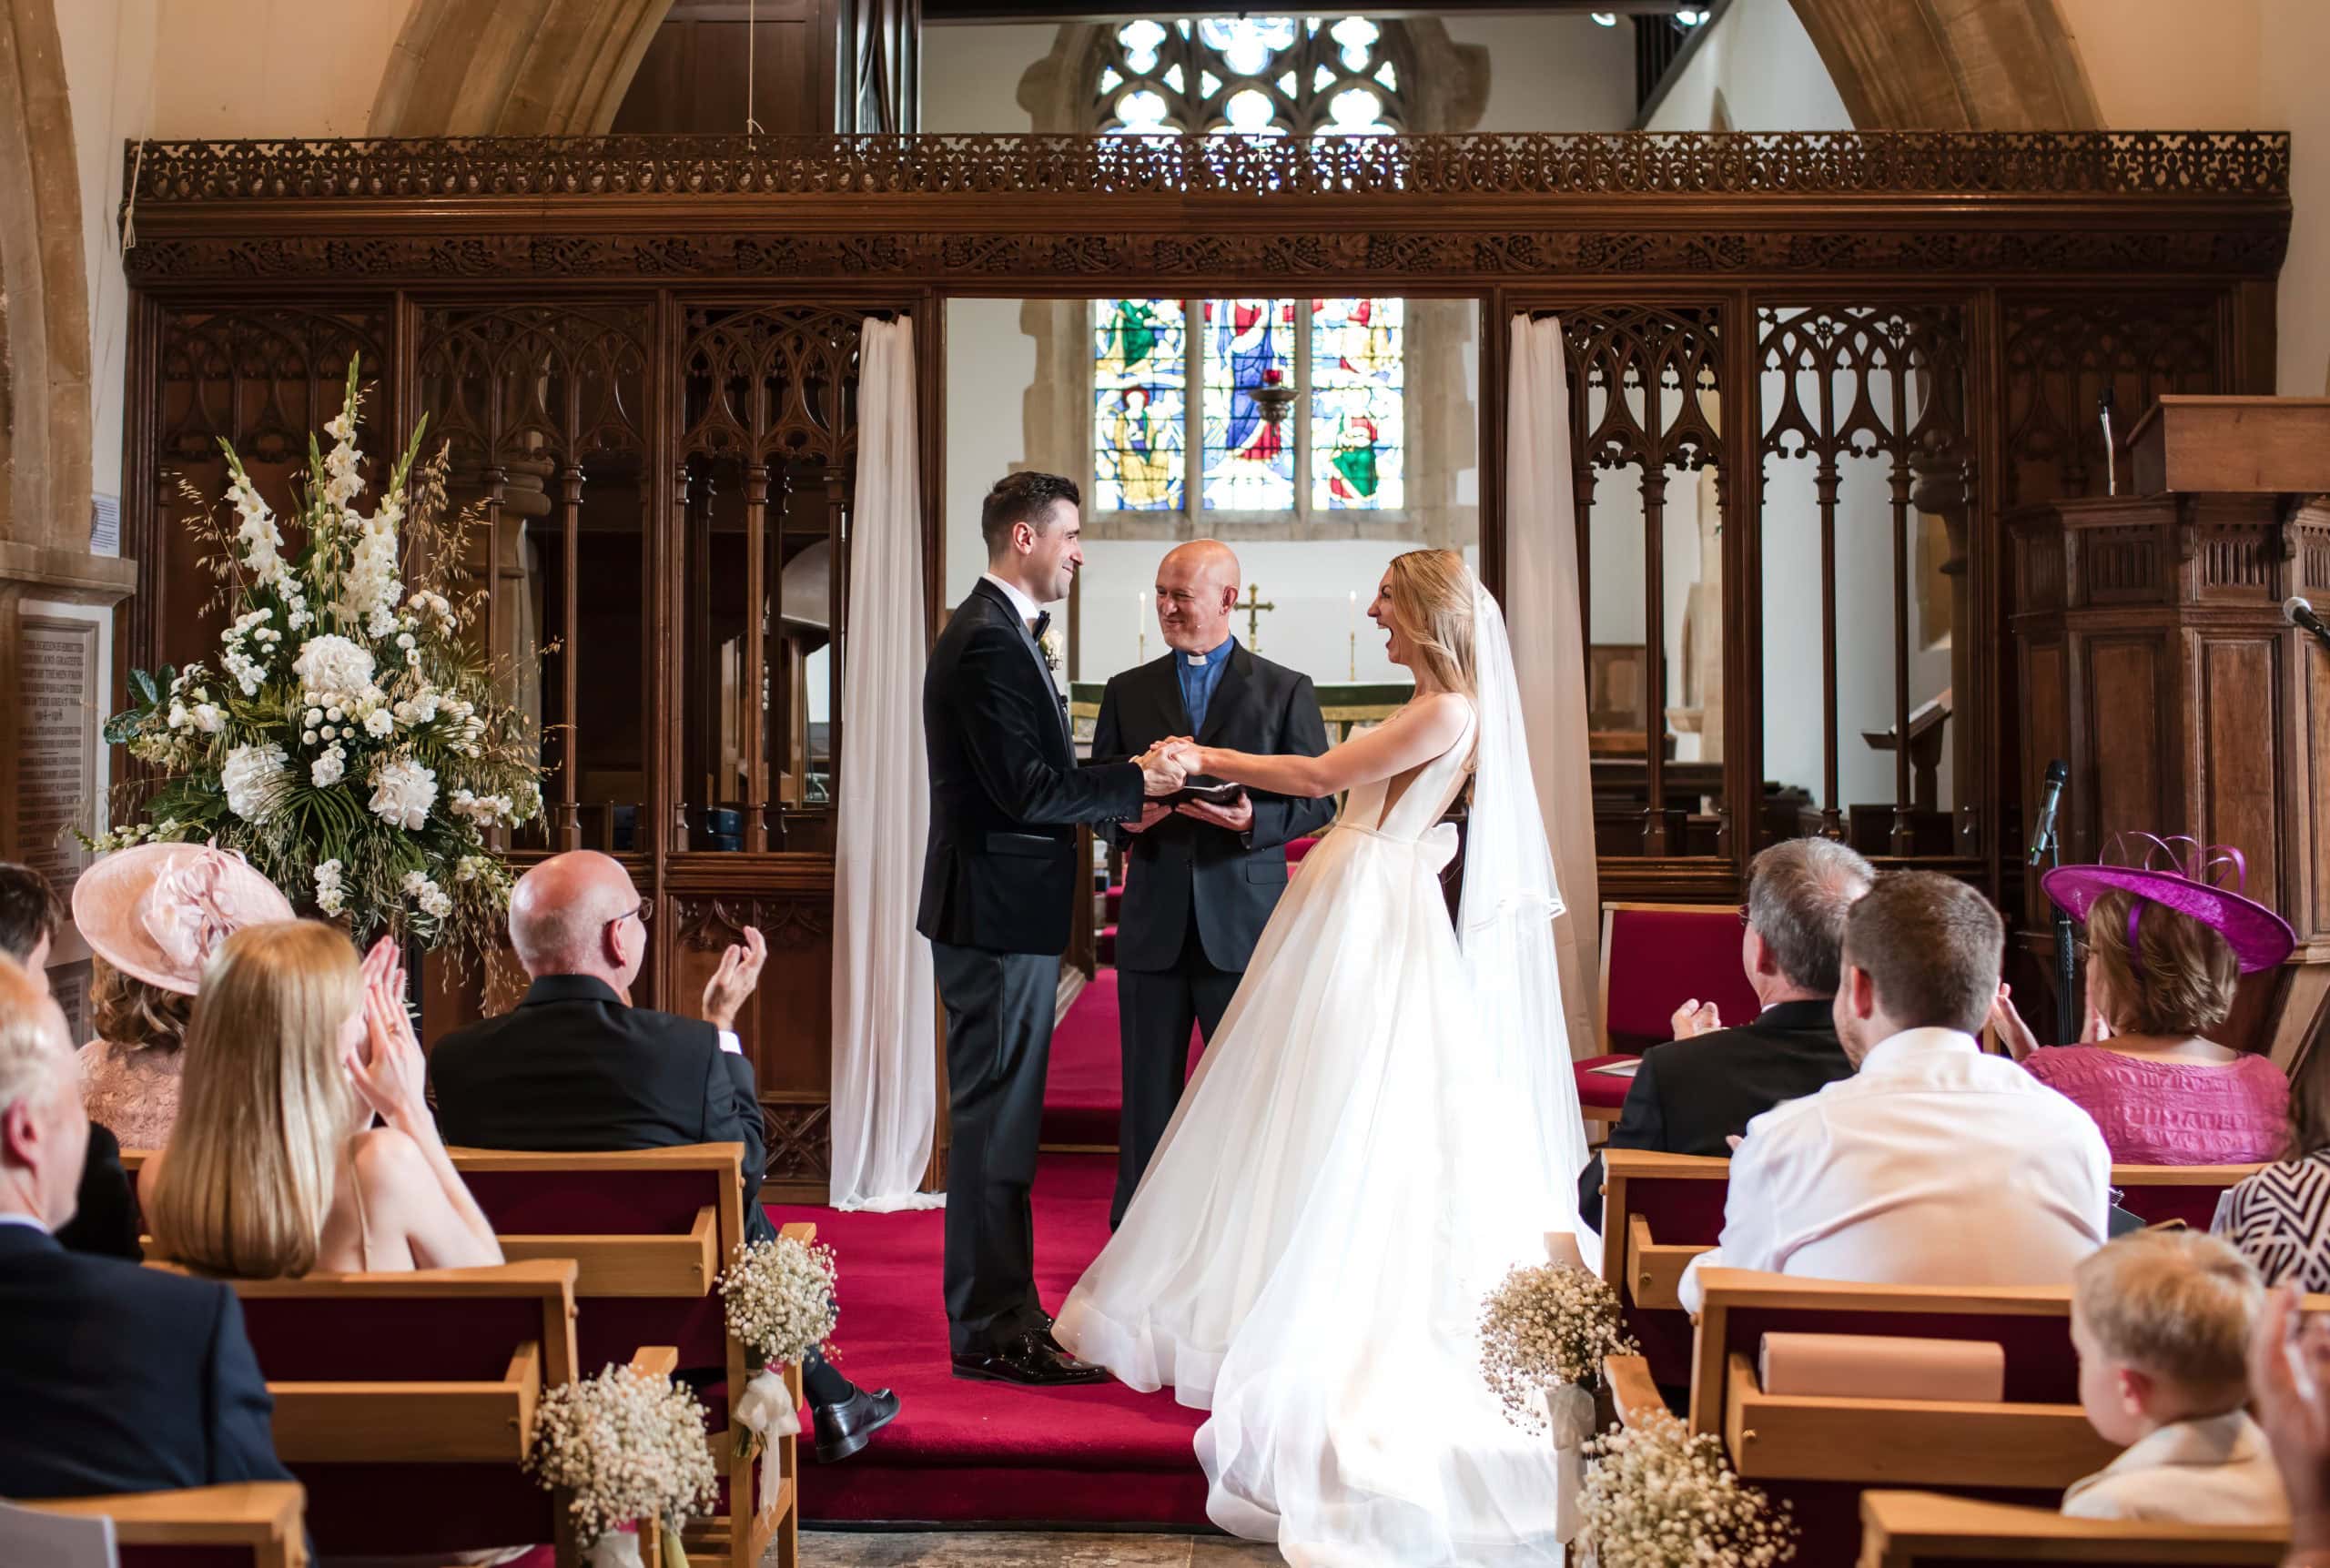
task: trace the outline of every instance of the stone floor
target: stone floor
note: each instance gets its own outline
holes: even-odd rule
[[[1273,1548],[1216,1536],[1114,1533],[803,1532],[800,1553],[803,1568],[1263,1568],[1282,1561]]]

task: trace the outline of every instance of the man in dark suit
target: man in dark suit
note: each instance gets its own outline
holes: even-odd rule
[[[1750,863],[1743,916],[1742,964],[1761,1007],[1757,1018],[1726,1028],[1712,1005],[1688,1001],[1675,1014],[1676,1039],[1646,1051],[1606,1146],[1723,1158],[1754,1116],[1854,1074],[1835,1031],[1831,1007],[1840,978],[1840,958],[1846,915],[1874,881],[1874,870],[1861,855],[1839,843],[1817,837],[1783,841],[1758,853]],[[1579,1178],[1579,1215],[1599,1230],[1604,1163],[1597,1152]]]
[[[946,1219],[945,1293],[955,1374],[1044,1385],[1101,1381],[1106,1373],[1067,1356],[1055,1340],[1033,1281],[1031,1198],[1060,956],[1067,945],[1074,900],[1084,888],[1076,827],[1138,818],[1144,797],[1170,794],[1182,783],[1178,768],[1118,761],[1079,765],[1045,639],[1050,618],[1040,607],[1067,596],[1081,559],[1079,488],[1059,476],[1021,471],[998,481],[984,502],[981,523],[989,568],[950,618],[930,655],[922,699],[932,803],[917,929],[933,943],[936,979],[947,1012],[950,1130]]]
[[[729,946],[702,996],[703,1019],[631,1007],[629,991],[644,960],[646,906],[620,862],[593,852],[572,852],[546,859],[519,878],[511,898],[510,936],[532,983],[515,1010],[445,1036],[431,1053],[429,1067],[440,1129],[451,1144],[488,1148],[580,1151],[639,1149],[708,1142],[742,1143],[745,1238],[762,1241],[776,1235],[758,1199],[765,1168],[764,1129],[754,1072],[734,1027],[737,1015],[756,986],[767,949],[759,931],[746,927],[744,944]],[[897,1414],[897,1400],[887,1390],[862,1391],[814,1354],[803,1364],[805,1391],[816,1417],[816,1455],[829,1462],[854,1453]]]
[[[242,1482],[291,1480],[271,1448],[271,1401],[245,1334],[238,1302],[228,1286],[66,1250],[53,1234],[72,1217],[89,1126],[81,1106],[77,1067],[60,1011],[13,958],[0,957],[0,1497],[30,1498],[157,1491]]]
[[[1323,827],[1333,816],[1333,801],[1246,793],[1232,804],[1146,803],[1140,815],[1107,829],[1127,857],[1125,893],[1117,932],[1122,1087],[1119,1170],[1109,1224],[1119,1225],[1182,1093],[1192,1024],[1210,1043],[1288,880],[1284,845]],[[1260,657],[1236,642],[1229,623],[1242,579],[1235,554],[1220,541],[1201,539],[1169,551],[1158,569],[1155,605],[1168,655],[1111,678],[1104,691],[1091,749],[1096,758],[1134,754],[1176,736],[1254,754],[1321,754],[1329,743],[1311,679]]]

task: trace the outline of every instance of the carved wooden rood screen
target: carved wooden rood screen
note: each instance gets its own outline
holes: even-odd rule
[[[627,862],[654,917],[644,996],[686,1008],[740,925],[768,932],[772,964],[743,1030],[760,1072],[775,1192],[819,1193],[826,1177],[834,810],[851,786],[842,737],[807,721],[811,683],[837,697],[845,658],[858,336],[870,316],[918,320],[928,600],[942,606],[946,298],[1388,293],[1469,301],[1480,310],[1479,482],[1483,571],[1504,584],[1506,320],[1559,316],[1569,356],[1581,560],[1638,554],[1639,709],[1650,729],[1594,758],[1604,896],[1728,900],[1753,851],[1780,835],[1818,832],[1970,878],[2018,911],[2026,761],[2015,755],[2003,511],[2105,486],[2095,400],[2108,388],[2128,422],[2160,391],[2271,391],[2274,281],[2287,243],[2289,140],[2280,134],[1894,134],[1327,138],[968,137],[201,143],[137,147],[125,525],[142,585],[121,630],[127,663],[184,661],[208,640],[177,481],[218,493],[217,436],[234,440],[278,504],[354,352],[367,364],[366,450],[392,451],[421,416],[449,445],[455,493],[484,517],[471,552],[497,652],[516,654],[515,694],[542,723],[550,811],[512,853],[597,846]],[[1695,514],[1709,571],[1677,581],[1662,538]],[[432,993],[431,1036],[475,1001]],[[1698,754],[1669,754],[1687,725]]]

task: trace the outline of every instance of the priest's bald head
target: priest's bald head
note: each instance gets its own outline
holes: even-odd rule
[[[1240,562],[1228,546],[1216,540],[1201,539],[1180,545],[1167,554],[1160,565],[1156,583],[1156,605],[1160,630],[1167,645],[1182,653],[1205,654],[1219,647],[1230,635],[1230,611],[1238,600],[1241,584]]]
[[[512,891],[509,922],[512,946],[530,976],[565,975],[593,976],[626,996],[641,967],[647,946],[643,902],[626,869],[616,860],[597,852],[579,851],[553,855],[524,873]]]

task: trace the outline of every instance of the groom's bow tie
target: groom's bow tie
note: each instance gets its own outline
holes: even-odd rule
[[[1031,636],[1040,643],[1051,622],[1051,614],[1047,611],[1038,613],[1029,627]]]

